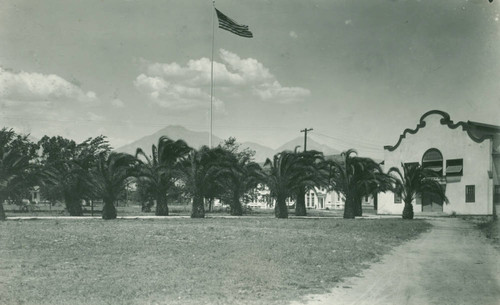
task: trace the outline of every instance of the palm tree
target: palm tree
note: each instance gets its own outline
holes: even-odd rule
[[[3,203],[8,196],[18,191],[20,187],[25,187],[31,166],[30,164],[28,155],[24,154],[20,151],[10,146],[16,135],[12,129],[2,128],[0,131],[0,221],[6,219]]]
[[[394,179],[390,176],[384,173],[380,165],[371,159],[367,158],[361,158],[366,159],[364,163],[364,170],[359,172],[360,176],[356,178],[359,182],[357,189],[357,193],[355,198],[354,211],[354,216],[362,216],[362,198],[366,196],[371,196],[375,197],[379,193],[394,189],[393,188]]]
[[[116,209],[114,204],[120,195],[124,193],[127,178],[131,177],[138,160],[129,154],[113,152],[108,155],[107,153],[101,153],[93,176],[94,192],[95,196],[103,199],[104,203],[102,214],[102,219],[116,219],[117,215]]]
[[[204,198],[208,198],[215,195],[214,188],[220,189],[219,187],[228,176],[229,172],[229,165],[224,158],[228,154],[221,147],[211,148],[204,146],[197,150],[192,150],[184,160],[182,168],[184,185],[186,192],[192,196],[192,205],[191,218],[205,218]]]
[[[310,172],[304,174],[310,177],[314,182],[314,186],[324,186],[327,182],[327,173],[325,170],[325,166],[323,154],[321,152],[313,150],[298,153],[296,152],[306,165],[304,169]],[[307,212],[305,202],[305,194],[307,190],[307,186],[305,185],[298,189],[296,194],[295,215],[298,216],[306,216]]]
[[[24,198],[28,192],[29,188],[37,184],[39,177],[39,172],[34,163],[37,153],[39,147],[28,139],[28,135],[18,135],[11,129],[4,128],[0,129],[0,220],[4,220],[6,216],[3,207],[4,200],[8,198]]]
[[[246,156],[238,160],[235,157],[227,169],[227,185],[232,197],[230,204],[230,213],[234,216],[241,216],[243,213],[242,205],[240,199],[245,193],[254,188],[262,181],[263,178],[261,166],[255,162],[250,161],[250,157]]]
[[[369,158],[357,157],[357,152],[351,149],[341,153],[342,161],[340,162],[331,160],[328,162],[330,169],[330,184],[331,188],[344,196],[345,200],[344,213],[343,217],[349,219],[355,218],[356,214],[360,215],[361,205],[361,197],[370,195],[379,190],[384,191],[388,188],[387,181],[389,181],[383,172],[379,164]]]
[[[111,149],[105,136],[99,136],[94,138],[89,138],[77,145],[74,141],[58,137],[44,137],[39,141],[43,150],[42,157],[42,163],[44,167],[43,179],[45,183],[42,190],[49,190],[52,198],[62,198],[66,204],[66,209],[71,216],[83,216],[83,211],[81,203],[83,199],[90,199],[95,188],[92,178],[92,172],[97,165],[100,153],[108,153]]]
[[[402,163],[401,166],[403,170],[403,174],[398,167],[391,167],[388,172],[389,175],[394,175],[396,183],[395,184],[395,192],[403,198],[404,204],[403,214],[402,215],[403,219],[413,219],[414,215],[412,202],[416,197],[417,195],[421,195],[425,192],[426,193],[433,194],[439,196],[443,201],[448,202],[448,200],[440,183],[432,178],[438,177],[438,174],[428,169],[423,168],[419,163],[408,163],[406,164]]]
[[[92,177],[89,169],[84,168],[79,160],[62,160],[46,167],[44,176],[46,185],[51,185],[54,192],[60,194],[65,203],[66,209],[71,216],[83,216],[83,211],[81,203],[82,199],[92,193],[93,189]]]
[[[286,203],[286,199],[294,196],[301,187],[313,187],[316,183],[311,166],[302,158],[296,153],[289,151],[284,151],[275,155],[272,161],[268,158],[264,165],[266,178],[265,179],[266,183],[270,190],[271,196],[276,199],[275,212],[275,216],[278,218],[288,218],[288,211]]]
[[[7,196],[19,186],[24,184],[24,176],[29,168],[30,167],[28,158],[19,154],[13,150],[8,150],[0,149],[0,220],[5,220],[6,218],[5,212],[3,207],[3,203]]]
[[[137,174],[142,186],[147,188],[153,191],[156,202],[156,208],[155,215],[160,216],[168,216],[169,212],[168,208],[167,195],[169,191],[173,188],[178,178],[180,160],[190,152],[191,148],[182,140],[173,141],[167,137],[163,136],[158,139],[158,146],[152,145],[152,156],[150,157],[139,147],[136,152],[136,158],[141,157],[145,160],[139,160],[140,164],[139,170]]]

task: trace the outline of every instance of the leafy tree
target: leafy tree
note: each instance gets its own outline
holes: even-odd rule
[[[41,147],[36,143],[32,142],[29,137],[29,135],[25,135],[15,134],[8,146],[13,150],[24,156],[26,156],[31,164],[35,164],[38,160],[38,151]]]
[[[401,172],[399,168],[393,167],[389,169],[388,174],[395,176],[395,192],[401,196],[404,202],[403,219],[413,219],[414,215],[412,202],[416,197],[417,195],[421,195],[425,192],[426,193],[433,194],[439,196],[443,201],[448,202],[448,200],[442,187],[439,182],[433,179],[434,178],[440,176],[431,170],[423,168],[419,163],[408,163],[406,164],[402,163],[400,167],[404,170]]]
[[[275,212],[275,216],[278,218],[288,218],[288,211],[286,203],[286,199],[294,196],[301,187],[313,187],[317,183],[314,171],[308,163],[296,153],[289,151],[284,151],[275,155],[272,161],[268,158],[264,164],[265,174],[265,181],[270,190],[271,196],[276,199]]]
[[[351,149],[341,153],[343,160],[340,162],[332,160],[328,162],[330,170],[330,183],[331,188],[344,196],[345,200],[344,213],[343,217],[348,219],[356,217],[356,214],[361,215],[361,199],[365,196],[370,195],[379,190],[384,191],[390,187],[389,179],[384,175],[380,165],[376,162],[369,158],[358,157],[355,150]]]
[[[241,144],[236,141],[236,138],[232,137],[229,137],[220,147],[225,150],[235,155],[238,160],[244,159],[248,159],[250,161],[254,161],[254,157],[256,152],[247,147],[243,149],[241,149]]]
[[[117,216],[115,205],[115,203],[120,196],[125,192],[126,180],[134,174],[135,166],[137,163],[137,159],[129,154],[112,152],[108,155],[106,152],[102,152],[99,156],[98,163],[93,173],[94,196],[103,199],[104,203],[102,214],[102,219],[115,219]]]
[[[45,135],[38,143],[42,150],[41,153],[42,164],[52,164],[60,162],[62,160],[71,160],[76,157],[77,145],[75,141],[58,136],[50,137]]]
[[[137,148],[136,157],[141,157],[145,161],[140,160],[139,170],[137,174],[140,182],[140,187],[151,191],[156,201],[156,210],[155,214],[159,216],[168,216],[169,212],[168,207],[167,193],[175,188],[175,183],[178,181],[180,173],[180,162],[192,149],[182,140],[173,141],[167,137],[163,136],[158,139],[158,146],[152,145],[152,156],[148,156],[141,148]]]

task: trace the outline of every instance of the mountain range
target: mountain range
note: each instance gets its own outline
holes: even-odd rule
[[[182,139],[190,146],[194,148],[199,148],[204,145],[207,145],[209,135],[208,132],[199,132],[189,130],[182,126],[176,125],[170,125],[150,135],[141,138],[116,149],[117,152],[124,152],[132,154],[135,154],[137,148],[140,147],[147,153],[151,153],[151,148],[153,144],[157,144],[158,140],[161,136],[166,136],[173,140]],[[255,161],[262,162],[266,160],[266,158],[271,158],[278,152],[285,150],[294,150],[296,146],[301,146],[302,150],[304,138],[302,137],[298,137],[285,143],[276,149],[271,148],[254,142],[242,142],[240,147],[241,149],[248,148],[255,151]],[[321,144],[308,137],[307,142],[307,150],[317,150],[322,152],[326,155],[338,154],[339,151],[323,144]],[[214,135],[213,134],[212,139],[214,146],[224,142],[224,140]]]

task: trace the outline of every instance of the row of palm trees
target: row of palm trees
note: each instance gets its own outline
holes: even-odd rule
[[[361,201],[364,196],[375,195],[380,192],[392,191],[402,195],[405,204],[403,218],[413,219],[412,201],[422,192],[430,192],[446,198],[438,182],[432,179],[436,174],[416,164],[402,164],[403,171],[393,167],[385,174],[380,165],[372,159],[357,156],[356,150],[343,151],[340,160],[331,160],[318,151],[284,151],[267,160],[262,166],[252,160],[252,152],[238,150],[238,146],[231,137],[225,144],[212,148],[204,146],[199,149],[193,149],[182,140],[175,141],[166,137],[161,137],[156,145],[152,145],[151,156],[139,147],[134,156],[124,153],[110,152],[102,138],[90,141],[69,160],[55,160],[38,167],[19,151],[12,147],[13,132],[4,128],[0,133],[0,218],[5,218],[2,203],[16,187],[16,181],[26,183],[28,175],[32,182],[44,186],[62,196],[70,215],[83,215],[81,199],[100,198],[104,203],[102,214],[103,219],[113,219],[117,217],[115,205],[125,191],[127,182],[134,180],[143,193],[156,202],[156,215],[169,215],[168,201],[176,194],[183,194],[192,200],[191,218],[201,218],[205,217],[205,202],[220,198],[229,205],[231,215],[243,215],[241,198],[260,184],[269,187],[271,197],[275,200],[275,217],[288,218],[287,198],[296,199],[295,215],[303,216],[307,214],[304,200],[306,190],[313,188],[325,188],[342,194],[345,199],[344,218],[353,218],[362,214]]]

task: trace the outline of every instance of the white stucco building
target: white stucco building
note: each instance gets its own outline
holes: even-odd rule
[[[323,188],[314,188],[310,189],[306,192],[305,199],[306,208],[311,209],[322,209],[339,210],[343,210],[345,203],[345,199],[343,195],[334,191],[330,191]],[[366,196],[362,198],[362,205],[367,206],[374,206],[374,198],[371,196]]]
[[[305,204],[307,209],[319,209],[340,210],[344,210],[345,200],[342,194],[332,191],[327,190],[324,188],[310,188],[305,195]],[[259,185],[255,192],[255,194],[247,204],[253,208],[274,208],[275,203],[275,199],[271,198],[269,189],[264,185]],[[362,204],[365,206],[374,206],[374,198],[371,196],[367,196],[362,199]],[[295,204],[295,200],[288,197],[286,202],[289,207],[293,207]]]
[[[428,194],[423,194],[413,202],[415,214],[425,212],[464,215],[492,215],[495,210],[495,204],[499,204],[500,194],[499,178],[500,168],[500,127],[471,121],[454,123],[447,113],[437,110],[424,113],[415,129],[405,129],[394,146],[385,146],[384,163],[384,168],[386,172],[392,167],[401,167],[401,163],[408,163],[417,162],[428,168],[433,170],[440,174],[439,180],[450,203],[444,203],[437,198]],[[378,194],[378,214],[402,214],[404,202],[392,192]]]

